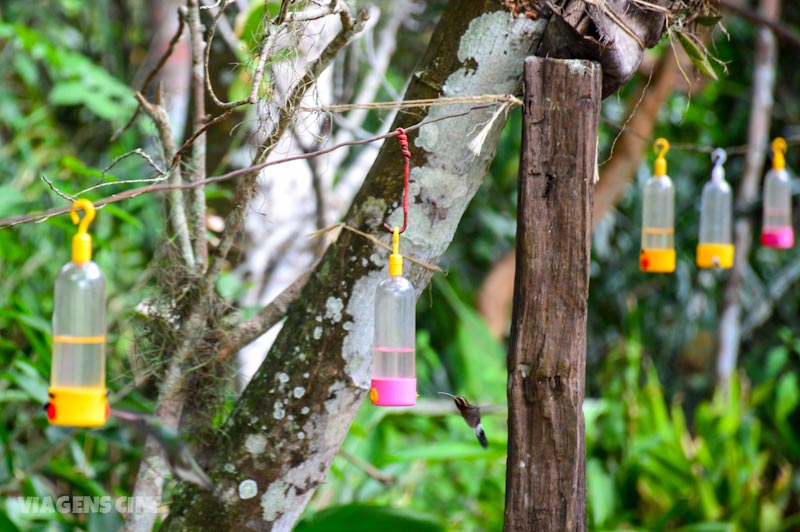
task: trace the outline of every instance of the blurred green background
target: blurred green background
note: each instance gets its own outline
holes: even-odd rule
[[[774,313],[743,340],[739,374],[726,394],[715,389],[713,375],[717,323],[726,273],[699,272],[694,265],[701,187],[710,175],[708,154],[675,150],[668,153],[669,171],[676,185],[678,268],[673,276],[649,276],[638,272],[641,186],[653,167],[650,153],[615,209],[598,223],[593,240],[589,313],[586,417],[589,530],[788,531],[800,529],[800,434],[798,430],[800,343],[797,286],[791,286],[773,301]],[[317,491],[297,531],[367,530],[494,531],[502,529],[505,477],[506,418],[505,338],[495,339],[474,309],[479,288],[491,266],[514,247],[517,167],[521,118],[516,110],[505,129],[490,175],[469,207],[443,265],[448,275],[437,275],[418,303],[418,376],[422,400],[418,408],[397,412],[364,404],[326,481]],[[96,182],[112,159],[147,142],[146,123],[109,144],[110,133],[127,121],[134,106],[128,83],[149,40],[146,2],[52,0],[45,9],[32,2],[7,2],[0,15],[0,218],[65,204],[38,177],[45,174],[62,189],[72,193]],[[60,266],[67,261],[73,226],[65,216],[0,230],[0,531],[111,530],[120,522],[118,514],[34,514],[20,512],[17,496],[70,495],[130,495],[143,438],[112,421],[101,430],[76,431],[49,426],[42,410],[49,378],[52,287]],[[135,306],[148,296],[149,264],[162,233],[164,209],[155,197],[144,196],[106,207],[92,227],[96,260],[107,274],[109,327],[108,382],[115,407],[152,411],[155,389],[136,386],[130,361],[152,347],[134,345]],[[743,145],[746,141],[755,29],[741,19],[725,17],[726,34],[717,33],[712,51],[729,69],[688,96],[677,91],[660,111],[654,136],[707,147]],[[772,132],[789,137],[800,135],[800,70],[791,56],[798,51],[781,44]],[[779,252],[753,246],[745,289],[755,293],[800,261],[797,249]],[[461,394],[488,409],[483,423],[491,446],[483,450],[453,407],[434,394],[440,390]],[[646,77],[639,75],[603,105],[603,118],[622,123],[626,104]],[[419,37],[398,51],[390,74],[398,86],[412,71],[421,45]],[[120,163],[106,179],[133,179],[147,170],[140,159],[133,157]],[[427,36],[444,2],[436,1],[419,16],[420,35]],[[618,130],[601,123],[600,161],[607,157]],[[800,29],[800,5],[785,1],[783,23]],[[727,177],[736,190],[743,165],[742,156],[730,156]],[[800,168],[800,149],[794,146],[787,153],[788,168]],[[653,54],[673,53],[664,43]],[[758,231],[761,212],[750,213]],[[381,473],[369,475],[365,463]]]

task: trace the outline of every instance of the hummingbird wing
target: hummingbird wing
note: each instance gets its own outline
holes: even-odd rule
[[[214,495],[219,496],[219,491],[205,472],[196,461],[185,445],[180,452],[177,460],[169,462],[170,467],[174,474],[182,481],[189,482],[211,491]]]
[[[482,426],[480,422],[475,426],[475,432],[478,440],[483,448],[488,448],[488,441]]]
[[[111,413],[115,416],[128,422],[140,425],[151,436],[158,442],[164,453],[169,468],[178,479],[198,485],[218,495],[218,491],[208,476],[194,458],[185,442],[178,433],[151,416],[137,413],[112,409]]]

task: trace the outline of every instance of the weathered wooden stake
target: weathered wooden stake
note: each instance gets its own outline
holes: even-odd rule
[[[591,222],[601,90],[601,69],[597,63],[578,60],[563,60],[529,57],[524,64],[525,97],[519,187],[516,270],[512,326],[508,357],[508,417],[509,431],[504,532],[561,532],[586,531],[585,431],[582,405],[584,396],[587,304],[591,241]]]

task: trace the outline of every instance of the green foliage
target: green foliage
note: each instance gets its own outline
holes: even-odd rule
[[[295,528],[295,532],[373,532],[377,530],[406,530],[418,532],[444,532],[442,527],[434,518],[405,510],[398,510],[386,507],[353,504],[333,507],[319,512],[312,518],[303,521]]]
[[[652,531],[681,530],[777,531],[800,515],[790,503],[797,488],[789,482],[796,474],[776,438],[767,429],[795,410],[798,402],[784,401],[799,394],[797,381],[786,373],[776,386],[773,379],[760,384],[751,393],[740,379],[734,379],[727,393],[719,390],[712,399],[702,401],[693,409],[693,419],[686,420],[686,407],[677,398],[668,402],[654,367],[642,359],[641,346],[634,338],[624,348],[612,353],[606,368],[607,386],[601,398],[587,402],[587,485],[591,530],[640,528]]]

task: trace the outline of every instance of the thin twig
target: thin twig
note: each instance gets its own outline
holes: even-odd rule
[[[315,239],[329,232],[341,229],[347,230],[364,238],[370,241],[374,244],[390,252],[393,251],[392,247],[375,237],[350,226],[343,222],[341,222],[315,232],[308,236],[311,239]],[[444,270],[435,265],[424,262],[406,255],[401,255],[407,260],[427,270],[435,272],[444,273]]]
[[[179,9],[178,14],[179,18],[178,27],[175,34],[170,41],[167,49],[145,79],[139,92],[144,93],[147,89],[152,81],[167,61],[174,51],[175,46],[182,36],[184,21],[182,14]],[[141,111],[141,105],[139,105],[132,116],[127,123],[114,133],[110,139],[110,142],[114,142],[128,129],[134,124]]]
[[[51,190],[59,196],[71,203],[75,202],[76,198],[65,193],[61,191],[43,174],[39,177],[46,182]]]
[[[152,168],[159,174],[160,177],[152,178],[125,180],[121,180],[109,182],[102,182],[83,190],[75,194],[76,197],[80,196],[100,188],[117,185],[143,183],[158,183],[168,178],[169,173],[161,168],[149,155],[140,148],[137,148],[114,159],[101,173],[101,179],[104,179],[109,171],[122,160],[133,155],[140,155],[148,164]]]
[[[314,152],[297,155],[278,160],[266,162],[235,170],[194,183],[166,184],[156,184],[130,190],[112,195],[94,202],[95,206],[99,207],[137,197],[144,194],[177,190],[189,190],[207,185],[225,181],[260,171],[268,167],[327,154],[344,147],[363,145],[393,137],[397,135],[396,130],[369,138],[339,143]],[[4,218],[0,218],[0,229],[31,222],[40,222],[52,217],[67,213],[71,210],[71,206],[55,208],[39,213]],[[462,112],[454,113],[424,120],[416,124],[405,128],[406,132],[413,131],[429,124],[443,120],[465,116],[471,112],[485,108],[491,105],[479,105]]]
[[[355,21],[347,8],[340,12],[342,27],[338,34],[331,40],[316,60],[312,62],[303,78],[296,83],[281,106],[277,120],[272,132],[262,144],[254,161],[256,165],[264,163],[294,117],[296,108],[309,87],[311,87],[320,74],[331,62],[338,53],[362,27],[365,21],[363,10]],[[203,289],[206,293],[211,291],[231,248],[242,232],[247,207],[256,190],[257,170],[246,174],[237,187],[233,209],[226,218],[225,229],[207,272],[203,280]]]
[[[234,109],[230,108],[211,120],[206,122],[198,129],[194,132],[190,138],[186,140],[176,152],[171,162],[172,165],[177,164],[180,159],[183,152],[187,149],[192,146],[196,139],[207,132],[208,129],[228,118],[233,113]]]
[[[379,481],[385,486],[390,486],[397,480],[393,476],[382,472],[370,463],[363,460],[341,448],[340,448],[337,453],[341,457],[365,473],[372,478]]]
[[[738,15],[752,23],[765,26],[772,30],[776,37],[793,46],[800,48],[800,35],[789,27],[781,23],[777,19],[766,17],[741,5],[735,3],[728,0],[718,0],[721,7]]]

